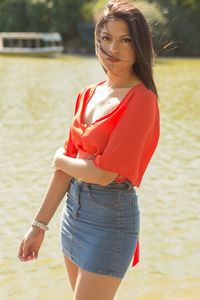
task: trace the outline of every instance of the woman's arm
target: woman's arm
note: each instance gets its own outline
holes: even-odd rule
[[[50,181],[43,201],[34,219],[34,220],[44,224],[48,224],[60,203],[68,190],[70,183],[70,179],[71,177],[67,174],[59,170],[56,170],[52,176],[51,180]]]
[[[34,219],[34,220],[44,224],[48,224],[65,194],[68,190],[70,183],[70,176],[62,171],[56,170],[52,176],[50,181],[43,201]],[[37,258],[42,242],[44,238],[45,231],[36,226],[32,225],[26,233],[21,241],[18,253],[18,258],[22,261],[26,262]]]
[[[56,152],[53,163],[52,167],[56,169],[57,170],[61,170],[66,173],[82,181],[103,185],[107,185],[115,179],[117,175],[117,173],[107,171],[96,167],[92,160],[87,160],[72,158],[64,155],[65,151],[63,148],[59,148]]]

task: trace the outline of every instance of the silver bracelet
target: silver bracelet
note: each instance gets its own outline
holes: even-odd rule
[[[48,226],[44,224],[37,221],[33,221],[31,225],[38,226],[36,227],[42,228],[40,229],[47,231],[45,230],[49,230]]]

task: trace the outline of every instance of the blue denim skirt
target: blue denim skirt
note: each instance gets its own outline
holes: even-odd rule
[[[71,183],[67,194],[66,203],[63,210],[61,221],[61,245],[64,255],[81,268],[90,272],[119,278],[123,278],[132,260],[136,248],[139,232],[139,212],[137,196],[134,187],[130,181],[124,181],[120,184],[114,181],[106,186],[81,182],[74,178],[71,178]]]

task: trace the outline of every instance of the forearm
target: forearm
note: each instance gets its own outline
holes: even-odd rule
[[[61,171],[57,170],[53,174],[48,186],[44,199],[34,219],[35,220],[42,223],[47,224],[48,224],[60,203],[68,190],[70,183],[70,176],[67,174]]]
[[[109,184],[118,175],[115,173],[106,171],[99,168],[95,166],[92,160],[89,160],[77,159],[66,156],[62,156],[62,157],[56,159],[54,163],[54,167],[57,169],[61,170],[66,173],[73,177],[77,178],[82,181],[98,184],[105,185]]]

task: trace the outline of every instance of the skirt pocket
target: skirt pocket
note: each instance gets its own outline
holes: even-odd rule
[[[107,190],[100,190],[96,189],[96,190],[89,189],[88,194],[90,198],[90,200],[94,202],[96,204],[100,206],[114,208],[119,206],[119,191]]]

